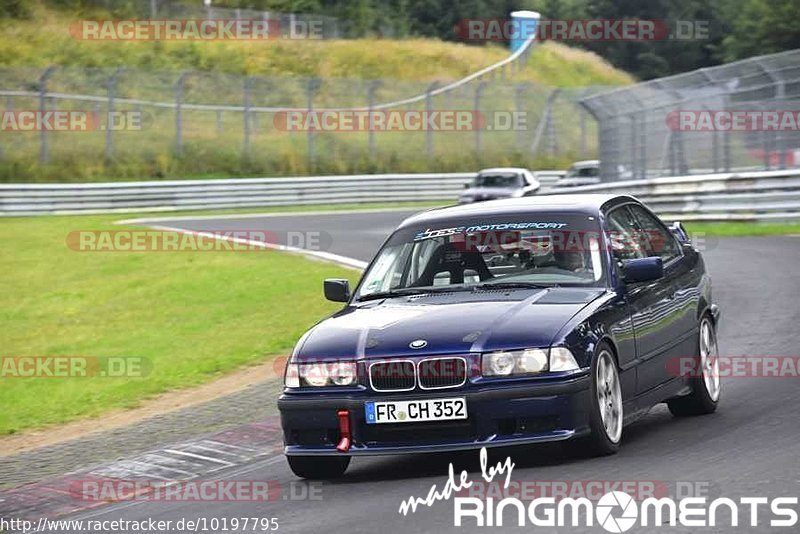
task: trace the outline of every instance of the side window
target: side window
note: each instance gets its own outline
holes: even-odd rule
[[[648,249],[648,255],[653,256],[660,256],[665,263],[681,254],[674,238],[654,216],[640,206],[631,204],[630,208],[640,225],[643,232],[641,240]]]
[[[642,231],[637,221],[626,206],[612,209],[606,216],[606,222],[608,233],[607,240],[610,244],[615,258],[618,262],[625,260],[643,258],[648,255],[641,243],[639,237]]]

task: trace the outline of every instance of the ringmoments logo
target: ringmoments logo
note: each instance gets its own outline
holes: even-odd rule
[[[679,498],[651,496],[638,500],[625,491],[613,490],[607,492],[594,501],[586,497],[567,497],[543,496],[524,501],[514,495],[504,498],[469,496],[461,496],[476,484],[496,484],[503,480],[503,489],[508,490],[512,483],[511,476],[515,466],[510,457],[489,467],[486,447],[480,450],[481,479],[472,480],[468,471],[462,470],[457,476],[451,462],[448,469],[448,478],[442,487],[433,484],[425,497],[409,497],[400,503],[398,512],[404,516],[435,505],[440,501],[453,500],[453,526],[483,527],[524,526],[545,527],[586,527],[601,526],[606,532],[623,533],[638,525],[645,527],[671,527],[680,526],[692,528],[713,527],[744,527],[797,528],[799,518],[797,497],[742,497],[734,499],[724,497],[692,496]]]

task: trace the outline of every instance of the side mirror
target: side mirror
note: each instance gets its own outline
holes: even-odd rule
[[[349,281],[345,279],[326,279],[324,282],[324,294],[327,300],[335,302],[347,302],[350,297]]]
[[[690,240],[688,232],[680,221],[674,221],[669,227],[670,231],[683,243],[688,243]]]
[[[630,283],[643,282],[655,280],[664,277],[664,272],[662,258],[658,257],[649,257],[645,258],[626,260],[623,261],[623,267],[624,281]]]
[[[464,185],[464,189],[469,189],[471,185],[470,183],[465,183]]]

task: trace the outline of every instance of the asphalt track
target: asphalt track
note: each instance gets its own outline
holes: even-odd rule
[[[558,445],[495,450],[490,455],[490,463],[511,456],[515,464],[512,481],[656,481],[667,486],[673,496],[686,482],[695,482],[700,496],[705,490],[710,497],[800,497],[800,379],[794,378],[724,378],[722,397],[718,413],[700,418],[674,419],[662,405],[624,431],[624,445],[616,456],[581,460],[564,454]],[[234,502],[176,503],[152,502],[118,504],[73,516],[77,518],[144,520],[149,519],[277,517],[281,532],[406,533],[493,531],[498,528],[453,527],[453,502],[439,502],[407,516],[398,513],[399,503],[410,496],[424,497],[433,483],[441,487],[445,482],[450,461],[457,471],[469,468],[471,480],[481,479],[477,452],[354,459],[344,480],[323,483],[319,500],[280,500],[268,503]],[[708,242],[705,257],[713,278],[715,298],[724,313],[719,331],[722,356],[798,356],[797,334],[800,323],[800,236],[763,238],[726,238]],[[367,261],[394,226],[411,212],[386,212],[159,221],[159,225],[194,230],[221,230],[318,231],[330,234],[330,252]],[[286,488],[297,481],[281,456],[275,456],[226,473],[225,478],[274,480]],[[747,513],[741,513],[745,525],[735,529],[725,526],[698,528],[635,528],[630,532],[772,532],[769,527],[750,528]],[[528,527],[524,529],[537,532],[606,531],[598,526],[583,529]]]

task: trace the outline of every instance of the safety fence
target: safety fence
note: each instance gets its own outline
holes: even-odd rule
[[[598,123],[598,152],[603,180],[609,181],[734,171],[751,168],[762,170],[800,168],[800,49],[776,54],[752,58],[711,68],[706,68],[586,96],[580,102]]]

